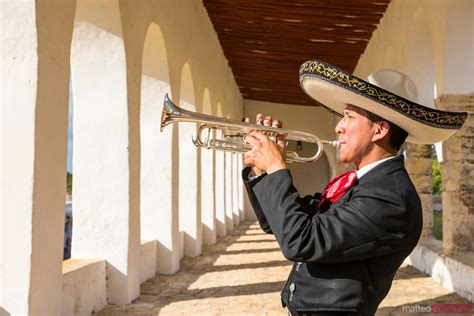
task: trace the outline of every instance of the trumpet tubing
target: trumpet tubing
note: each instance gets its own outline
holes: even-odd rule
[[[280,134],[284,135],[286,140],[292,140],[313,143],[317,145],[316,153],[310,157],[300,157],[297,152],[291,151],[287,151],[286,155],[288,162],[310,162],[318,160],[321,156],[323,152],[323,143],[333,146],[337,146],[338,141],[331,141],[321,140],[316,136],[309,133],[247,123],[213,116],[190,111],[180,108],[173,103],[166,94],[164,101],[160,126],[161,132],[167,126],[174,123],[183,122],[188,122],[200,124],[196,135],[193,139],[193,143],[198,147],[223,151],[239,153],[244,153],[252,149],[245,141],[245,136],[249,133],[255,130],[261,131],[271,138],[273,138]],[[216,135],[217,130],[222,132],[222,137],[217,139]]]

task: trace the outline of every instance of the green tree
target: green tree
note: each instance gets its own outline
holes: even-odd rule
[[[72,195],[72,173],[68,172],[67,173],[67,193],[68,195]]]
[[[433,159],[432,162],[432,194],[439,195],[441,194],[441,169],[439,161],[437,159]]]

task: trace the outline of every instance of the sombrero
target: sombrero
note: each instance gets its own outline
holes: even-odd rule
[[[366,81],[332,65],[321,61],[306,61],[301,67],[299,76],[302,89],[312,98],[331,111],[341,115],[348,104],[354,105],[379,116],[407,131],[408,136],[406,141],[414,143],[431,144],[445,140],[461,128],[467,116],[467,112],[448,112],[430,108],[416,103],[416,88],[414,83],[408,76],[393,70],[385,70],[372,74]]]

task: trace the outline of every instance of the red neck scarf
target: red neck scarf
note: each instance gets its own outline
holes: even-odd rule
[[[357,180],[357,175],[355,170],[352,170],[345,173],[340,174],[333,179],[327,186],[323,192],[320,201],[318,205],[319,207],[328,200],[332,203],[336,201],[343,196],[345,192],[353,186]]]

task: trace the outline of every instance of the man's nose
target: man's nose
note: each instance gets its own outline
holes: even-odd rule
[[[339,121],[335,128],[336,135],[337,134],[343,133],[342,132],[342,123],[341,125],[342,120],[340,121]]]

